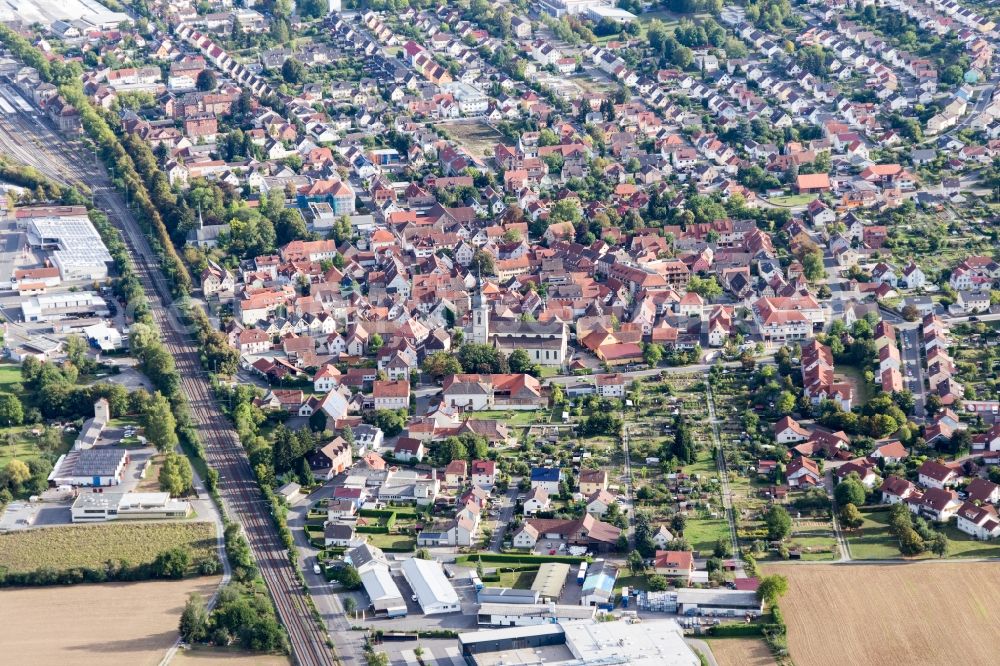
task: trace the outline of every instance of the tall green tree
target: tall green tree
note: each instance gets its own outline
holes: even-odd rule
[[[146,410],[143,416],[143,421],[145,436],[160,452],[172,451],[178,446],[177,425],[169,401],[157,390],[146,405]]]

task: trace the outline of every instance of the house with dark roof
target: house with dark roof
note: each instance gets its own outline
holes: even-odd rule
[[[905,500],[911,512],[938,522],[945,522],[955,515],[962,504],[954,490],[940,488],[930,488],[921,494],[915,494]]]
[[[890,474],[883,482],[879,489],[882,495],[883,502],[887,504],[894,504],[905,501],[915,494],[921,494],[918,489],[912,482]]]
[[[550,495],[557,495],[559,492],[559,485],[562,478],[561,468],[539,467],[531,469],[530,478],[531,489],[539,488],[543,489]]]
[[[322,480],[328,480],[342,473],[352,465],[352,454],[351,445],[339,436],[317,450],[307,454],[306,458],[316,478]]]
[[[941,489],[950,486],[956,485],[961,481],[962,476],[958,470],[954,467],[935,460],[926,460],[918,469],[918,483],[926,488]]]

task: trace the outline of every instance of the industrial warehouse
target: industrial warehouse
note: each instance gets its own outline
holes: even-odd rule
[[[454,588],[448,580],[440,563],[435,561],[421,559],[415,557],[404,561],[401,568],[405,579],[413,590],[420,606],[425,615],[449,613],[462,611],[461,600]]]
[[[100,447],[91,449],[75,450],[60,456],[48,478],[49,485],[54,487],[63,486],[92,486],[96,487],[113,486],[120,484],[129,461],[129,456],[123,448]]]

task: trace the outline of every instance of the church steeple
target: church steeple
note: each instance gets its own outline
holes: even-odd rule
[[[477,277],[475,290],[472,296],[471,302],[472,308],[472,326],[471,334],[472,342],[479,344],[487,344],[489,336],[489,305],[485,297],[484,290],[484,283],[482,279],[480,266],[477,266]]]

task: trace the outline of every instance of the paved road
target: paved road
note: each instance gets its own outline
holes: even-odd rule
[[[690,638],[685,638],[684,641],[692,648],[704,656],[710,666],[719,666],[719,665],[708,643],[702,639]]]
[[[280,620],[288,632],[294,656],[299,664],[331,666],[338,661],[327,645],[329,635],[318,626],[270,514],[270,510],[258,488],[244,451],[229,423],[219,410],[200,364],[198,349],[175,313],[163,273],[147,259],[155,257],[133,216],[118,193],[109,189],[107,175],[94,164],[93,156],[83,154],[49,129],[23,116],[6,116],[0,124],[0,146],[15,158],[33,166],[59,182],[82,186],[95,193],[95,201],[108,213],[113,224],[121,230],[132,262],[144,285],[155,323],[175,360],[195,423],[205,447],[208,463],[220,473],[219,489],[228,514],[242,526],[261,573],[274,600]]]
[[[927,391],[924,384],[922,363],[920,353],[921,340],[919,331],[916,327],[900,330],[904,378],[905,385],[915,397],[914,416],[921,421],[926,417],[925,407],[927,396]]]
[[[500,553],[504,537],[509,526],[513,522],[516,499],[518,493],[517,486],[518,479],[511,479],[507,492],[500,499],[501,503],[499,513],[497,520],[498,524],[492,536],[488,549]]]

